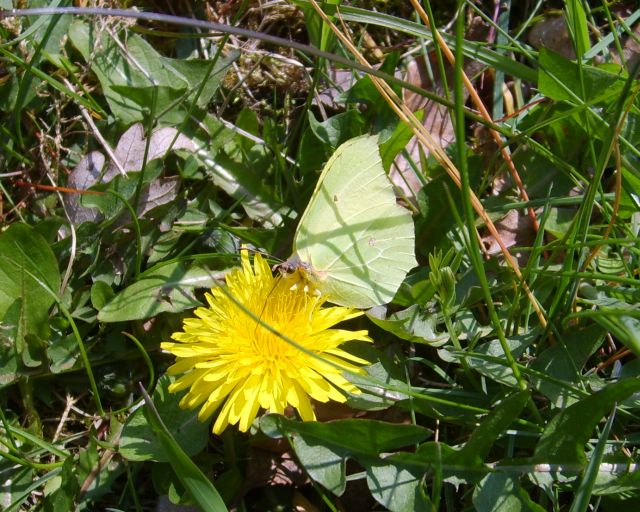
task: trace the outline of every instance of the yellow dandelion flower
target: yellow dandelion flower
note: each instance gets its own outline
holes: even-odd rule
[[[220,433],[229,425],[238,424],[241,431],[247,431],[261,408],[281,415],[289,404],[296,409],[303,420],[314,420],[315,416],[310,400],[345,402],[344,392],[357,393],[361,392],[342,375],[343,370],[361,374],[360,365],[368,362],[338,348],[342,343],[352,340],[371,341],[366,330],[352,331],[331,328],[337,323],[362,315],[361,311],[343,307],[322,307],[326,299],[312,290],[298,271],[286,278],[274,277],[266,261],[258,254],[254,255],[252,267],[247,250],[241,250],[241,267],[233,270],[226,277],[226,291],[215,287],[206,296],[208,306],[195,309],[195,318],[185,319],[183,326],[184,331],[172,334],[173,342],[162,343],[161,347],[177,356],[176,362],[167,370],[170,375],[183,374],[170,387],[171,393],[190,388],[180,402],[180,407],[193,409],[201,406],[197,419],[204,421],[222,406],[213,428],[213,433]],[[292,344],[257,322],[256,318],[298,345]]]

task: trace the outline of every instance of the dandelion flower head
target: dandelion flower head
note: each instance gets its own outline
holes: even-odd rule
[[[195,317],[184,320],[183,331],[172,334],[173,342],[162,343],[161,347],[176,356],[176,362],[167,370],[170,375],[181,375],[169,388],[173,392],[190,388],[180,402],[180,407],[194,409],[201,406],[197,419],[204,421],[221,407],[213,428],[213,433],[221,433],[229,424],[238,426],[240,431],[247,431],[261,409],[283,414],[287,406],[293,406],[304,421],[315,420],[311,400],[345,402],[345,393],[360,393],[358,389],[343,376],[343,371],[362,373],[361,365],[368,362],[339,348],[344,342],[352,340],[371,341],[366,330],[354,331],[332,328],[338,323],[359,316],[362,312],[349,308],[324,305],[326,298],[316,292],[299,270],[286,277],[274,276],[266,261],[258,253],[254,257],[252,266],[247,249],[241,251],[241,266],[227,274],[225,290],[217,286],[205,295],[208,306],[195,309]]]

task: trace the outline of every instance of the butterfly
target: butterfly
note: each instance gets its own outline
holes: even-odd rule
[[[390,302],[411,268],[417,265],[415,258],[415,231],[411,213],[397,203],[393,187],[384,170],[375,136],[362,136],[349,140],[338,147],[323,169],[309,203],[300,220],[294,238],[292,257],[279,267],[285,273],[299,268],[311,284],[334,304],[357,308],[366,308]]]

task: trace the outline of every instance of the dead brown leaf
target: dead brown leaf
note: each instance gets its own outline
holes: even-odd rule
[[[120,173],[120,169],[126,173],[140,171],[144,163],[147,144],[143,127],[139,122],[129,128],[121,137],[113,153],[118,163],[111,161],[101,177],[106,161],[105,156],[99,151],[93,151],[84,156],[68,177],[67,186],[79,190],[85,190],[99,182],[108,183]],[[153,132],[150,139],[146,158],[147,162],[163,157],[170,151],[181,149],[196,152],[196,146],[192,140],[180,133],[174,128],[160,128]],[[178,177],[156,179],[142,190],[138,207],[138,214],[142,216],[154,207],[171,202],[176,198],[180,183]],[[69,194],[64,197],[71,223],[78,225],[88,221],[97,222],[101,219],[101,213],[95,208],[88,208],[81,205],[79,194]]]

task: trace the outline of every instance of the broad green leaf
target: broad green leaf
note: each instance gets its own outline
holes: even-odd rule
[[[513,475],[497,472],[488,475],[477,485],[473,495],[473,503],[476,511],[481,512],[544,512],[546,509],[532,501],[526,491],[522,488],[517,480]]]
[[[494,340],[479,345],[474,349],[475,354],[489,356],[486,358],[475,358],[471,353],[467,359],[472,368],[493,380],[512,387],[516,387],[517,383],[512,371],[507,363],[502,346],[498,340]],[[522,335],[518,335],[507,339],[507,343],[513,356],[517,358],[532,344],[534,344],[539,334],[533,330]],[[496,361],[497,357],[501,362]]]
[[[186,118],[189,103],[204,80],[208,80],[197,102],[200,107],[206,106],[218,88],[221,78],[229,65],[238,56],[238,52],[232,52],[217,62],[211,74],[207,78],[208,62],[170,59],[160,54],[141,37],[135,34],[128,34],[126,45],[127,56],[114,41],[104,33],[100,33],[95,26],[76,20],[71,24],[69,35],[71,42],[90,63],[103,88],[105,97],[114,115],[126,125],[139,121],[143,121],[150,108],[154,107],[157,115],[162,114],[163,122],[174,121],[181,122]],[[102,50],[95,52],[96,46]]]
[[[129,34],[127,41],[127,50],[129,56],[124,55],[119,46],[104,32],[100,32],[95,25],[91,25],[79,20],[72,22],[69,32],[69,39],[91,65],[103,88],[103,92],[113,114],[122,122],[127,125],[144,120],[144,109],[135,101],[113,89],[113,86],[150,87],[154,85],[168,87],[178,90],[186,91],[190,86],[184,78],[163,63],[163,59],[151,45],[135,34]],[[154,106],[159,113],[171,105],[168,104],[158,103]],[[141,69],[131,63],[136,62]],[[102,48],[96,52],[94,48]]]
[[[153,395],[154,403],[167,428],[177,440],[181,448],[187,455],[192,456],[202,451],[206,445],[209,435],[209,424],[197,421],[197,415],[193,411],[181,409],[178,404],[181,397],[180,394],[173,394],[168,392],[168,387],[171,381],[169,377],[165,375],[159,379]],[[152,428],[152,424],[148,417],[150,413],[144,408],[140,408],[130,415],[124,426],[119,444],[119,453],[128,460],[137,461],[151,460],[159,462],[169,462],[169,455],[166,451],[163,444]]]
[[[532,374],[531,378],[532,384],[537,390],[544,394],[553,402],[556,407],[566,407],[581,397],[582,395],[571,390],[571,386],[580,383],[580,370],[591,356],[601,345],[606,333],[604,329],[597,325],[591,325],[587,328],[572,327],[571,332],[563,334],[561,343],[555,343],[540,353],[532,363],[531,368],[539,371],[541,375]],[[557,380],[566,382],[569,386],[562,386],[553,381]],[[543,376],[552,377],[549,379],[543,378]]]
[[[567,208],[551,208],[546,222],[544,228],[556,238],[563,238],[570,229],[577,211],[575,209]]]
[[[588,313],[589,317],[615,336],[637,355],[640,354],[640,318],[638,318],[637,298],[637,292],[621,287],[600,286],[596,287],[587,285],[580,291],[585,297],[584,301],[599,308],[595,311]]]
[[[205,268],[195,267],[187,269],[183,263],[175,263],[160,267],[156,270],[144,275],[144,277],[119,293],[102,308],[98,315],[98,319],[103,322],[114,322],[143,319],[155,316],[163,312],[178,312],[201,305],[192,293],[194,288],[209,288],[215,286],[220,275],[213,274]]]
[[[398,122],[391,136],[381,144],[380,149],[381,157],[384,169],[388,172],[397,155],[406,147],[411,139],[414,135],[412,130],[409,125],[403,122]],[[425,116],[422,110],[415,113],[417,117],[420,121]]]
[[[365,120],[361,113],[356,109],[352,109],[336,115],[322,122],[317,121],[311,110],[308,114],[309,125],[313,133],[322,143],[335,149],[347,140],[362,134],[365,130]]]
[[[431,511],[433,505],[426,493],[430,486],[424,484],[437,476],[440,480],[450,474],[446,467],[446,460],[455,454],[454,450],[446,444],[434,442],[428,442],[420,445],[415,453],[405,452],[394,454],[384,458],[382,462],[372,464],[365,467],[367,474],[367,483],[372,495],[381,505],[394,512]]]
[[[49,309],[53,304],[60,285],[60,275],[56,258],[47,241],[32,228],[24,224],[13,224],[0,235],[0,320],[2,320],[9,309],[16,301],[20,301],[17,339],[22,343],[26,335],[33,334],[45,340],[49,331]]]
[[[91,303],[94,308],[98,310],[102,309],[115,295],[112,289],[108,284],[103,281],[95,281],[91,288]]]
[[[49,361],[49,367],[52,374],[60,373],[69,370],[74,367],[79,357],[78,343],[73,334],[60,337],[52,337],[51,341],[46,349],[46,354]]]
[[[584,97],[579,93],[582,89],[578,65],[564,57],[542,47],[540,51],[538,86],[542,94],[556,101],[584,102],[597,103],[609,99],[615,99],[624,86],[624,81],[620,76],[592,66],[583,65],[582,70],[584,81]]]
[[[367,466],[367,483],[373,497],[388,510],[394,512],[435,511],[427,493],[427,488],[421,480],[424,473],[421,469],[399,463],[387,458],[384,462]]]
[[[549,422],[542,435],[535,450],[534,459],[550,463],[558,462],[563,464],[578,463],[584,463],[586,459],[584,448],[596,426],[605,415],[611,411],[615,404],[640,390],[640,379],[626,379],[607,386],[601,390],[561,411]]]
[[[277,415],[266,415],[260,421],[261,430],[271,437],[285,435],[290,438],[297,456],[312,478],[336,494],[341,495],[346,485],[346,459],[352,458],[366,466],[373,461],[379,461],[379,454],[415,444],[427,437],[430,432],[426,429],[413,425],[392,424],[371,420],[338,420],[327,423],[307,422],[302,423],[293,421]]]
[[[43,508],[45,512],[55,512],[63,510],[73,510],[76,495],[80,487],[78,480],[78,476],[76,472],[77,458],[70,455],[65,460],[59,475],[48,481],[44,487],[44,498]]]
[[[399,354],[388,352],[379,352],[370,345],[359,344],[352,346],[348,346],[347,350],[352,354],[373,363],[364,368],[366,374],[359,375],[355,374],[349,377],[350,381],[360,389],[362,393],[349,395],[347,403],[350,407],[360,410],[380,410],[388,408],[394,405],[400,400],[407,399],[411,390],[406,381],[406,369],[408,362]]]
[[[446,343],[449,339],[449,334],[445,332],[438,332],[437,327],[438,319],[436,315],[426,313],[425,310],[417,305],[413,305],[403,310],[394,313],[387,318],[377,318],[375,309],[372,309],[368,314],[369,319],[379,327],[393,334],[399,338],[405,340],[415,343],[428,344],[435,347],[439,347]]]
[[[186,82],[183,87],[179,88],[165,85],[156,86],[126,85],[118,85],[114,84],[110,86],[110,91],[131,102],[137,106],[132,111],[141,113],[135,117],[141,117],[155,105],[155,110],[163,113],[161,117],[163,124],[175,126],[185,119],[186,110],[182,108],[167,108],[172,105],[178,105],[183,98],[186,100],[188,90]]]

